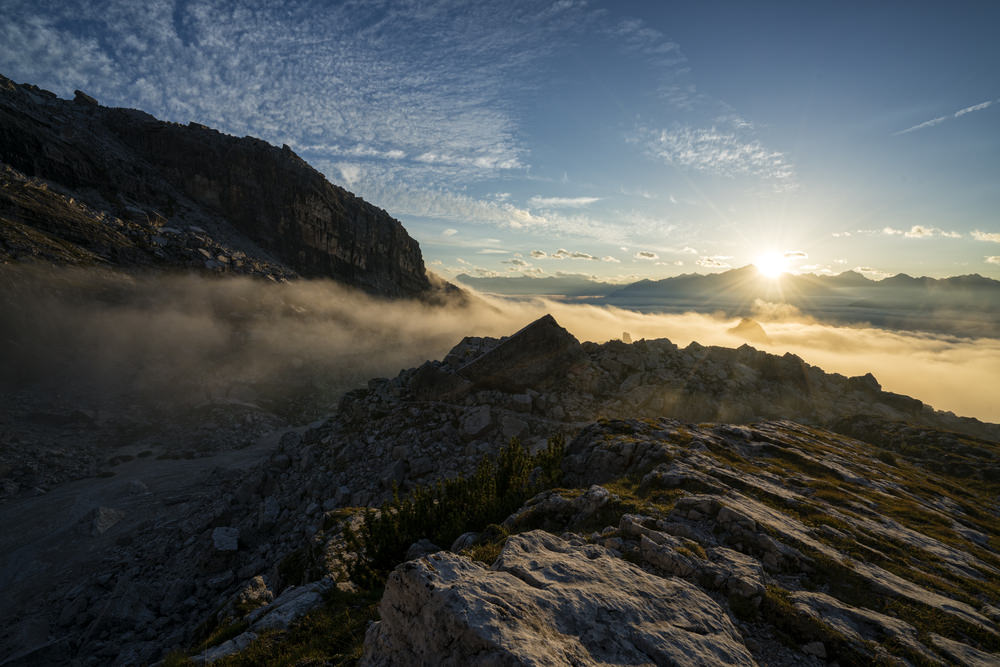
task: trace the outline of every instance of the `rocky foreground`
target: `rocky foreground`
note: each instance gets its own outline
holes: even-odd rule
[[[1000,427],[935,411],[914,399],[882,391],[874,377],[831,376],[791,355],[778,357],[749,348],[676,347],[667,340],[581,344],[548,316],[506,339],[465,338],[446,357],[345,395],[336,414],[312,427],[265,435],[244,448],[197,460],[130,460],[117,466],[112,477],[76,480],[41,495],[15,497],[0,507],[0,522],[19,531],[2,539],[4,602],[0,612],[3,664],[132,664],[157,661],[238,664],[269,662],[393,664],[996,664],[1000,659]],[[358,567],[375,553],[377,532],[365,532],[362,508],[427,490],[433,481],[469,475],[513,437],[531,452],[558,451],[557,482],[540,490],[525,478],[532,495],[480,526],[455,520],[455,535],[429,529],[385,571]],[[544,450],[550,437],[566,435],[566,448]],[[479,516],[472,504],[448,515]]]

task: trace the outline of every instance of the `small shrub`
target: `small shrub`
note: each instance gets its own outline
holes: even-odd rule
[[[547,449],[534,455],[529,454],[515,437],[495,457],[487,456],[481,460],[472,476],[438,481],[435,485],[417,487],[405,498],[400,498],[398,492],[377,511],[368,511],[359,532],[345,528],[345,538],[350,549],[361,554],[353,566],[352,579],[365,587],[383,581],[389,571],[402,560],[409,545],[424,537],[439,545],[450,545],[461,533],[501,521],[539,491],[558,485],[562,475],[560,467],[564,450],[564,439],[550,438]]]

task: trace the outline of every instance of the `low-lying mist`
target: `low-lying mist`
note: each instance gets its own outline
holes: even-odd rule
[[[5,267],[0,274],[0,386],[6,391],[26,390],[92,409],[114,407],[165,410],[212,401],[248,401],[300,418],[319,416],[335,404],[341,392],[364,385],[368,378],[394,376],[399,370],[441,357],[465,336],[506,336],[547,312],[580,339],[601,342],[629,333],[633,339],[666,337],[682,347],[694,340],[705,345],[739,346],[744,342],[727,331],[737,320],[702,314],[645,314],[609,307],[558,303],[544,299],[512,300],[475,296],[468,305],[446,307],[374,298],[323,280],[277,284],[253,279],[168,276],[131,277],[92,270]],[[965,339],[833,326],[762,305],[759,319],[772,342],[753,346],[775,353],[792,352],[830,372],[856,375],[871,371],[887,390],[911,395],[939,409],[1000,422],[1000,338]]]

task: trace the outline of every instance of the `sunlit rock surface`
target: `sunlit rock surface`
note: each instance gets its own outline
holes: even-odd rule
[[[681,580],[655,576],[619,558],[601,546],[584,544],[582,540],[567,541],[540,530],[510,537],[497,561],[489,568],[447,552],[402,564],[390,577],[380,608],[382,620],[367,632],[365,665],[433,664],[444,665],[600,665],[608,664],[745,665],[756,664],[723,610],[695,586]]]

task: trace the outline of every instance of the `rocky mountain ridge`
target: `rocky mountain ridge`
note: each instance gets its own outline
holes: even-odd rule
[[[131,664],[152,661],[177,648],[199,663],[249,664],[301,650],[295,642],[314,641],[327,617],[368,619],[379,591],[353,579],[352,564],[365,554],[352,548],[347,529],[361,531],[363,510],[440,480],[468,474],[513,437],[538,452],[552,435],[570,437],[561,461],[562,486],[536,494],[495,526],[469,526],[445,554],[424,539],[385,582],[381,620],[368,631],[363,662],[394,665],[408,655],[433,664],[595,664],[625,660],[744,664],[990,664],[1000,653],[1000,583],[997,426],[935,412],[914,399],[880,391],[874,378],[828,375],[794,357],[692,345],[682,351],[668,341],[580,343],[548,316],[505,339],[466,338],[446,356],[344,396],[337,414],[310,427],[265,436],[236,455],[192,460],[125,460],[106,478],[53,488],[52,497],[88,498],[61,512],[58,530],[40,520],[46,496],[24,497],[0,506],[4,526],[27,520],[45,533],[4,545],[3,647],[15,663]],[[322,660],[351,663],[362,655],[360,633],[343,646]],[[663,602],[656,590],[689,600],[683,611]],[[743,425],[692,423],[720,417]],[[153,463],[180,475],[171,484]],[[801,423],[771,418],[785,412]]]
[[[235,138],[193,122],[187,125],[160,121],[142,111],[103,107],[79,90],[74,101],[61,100],[49,92],[27,84],[19,85],[0,75],[0,162],[3,169],[0,209],[4,221],[0,256],[21,261],[35,256],[51,262],[192,268],[276,276],[328,277],[385,297],[420,296],[432,290],[418,245],[389,214],[328,181],[285,146],[278,149],[255,137]]]

